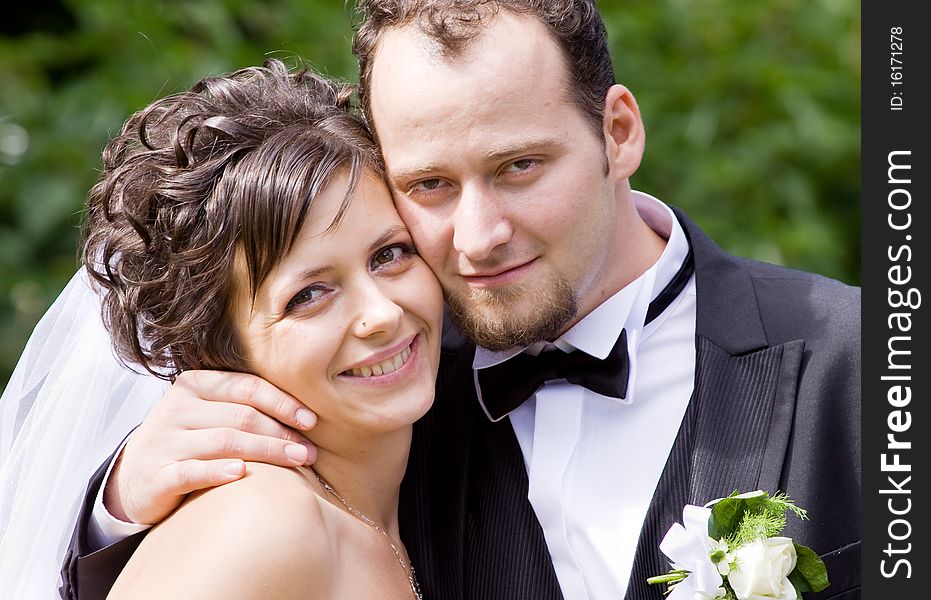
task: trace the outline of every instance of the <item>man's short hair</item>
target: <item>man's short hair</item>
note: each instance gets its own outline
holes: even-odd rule
[[[454,57],[460,54],[500,10],[537,19],[545,26],[562,50],[568,73],[568,96],[581,110],[597,135],[601,136],[605,98],[608,90],[615,82],[605,27],[593,0],[357,0],[356,7],[359,23],[353,42],[353,51],[359,62],[362,108],[372,130],[377,135],[371,115],[369,94],[373,61],[382,35],[388,30],[415,24],[424,35],[437,42],[445,56]]]

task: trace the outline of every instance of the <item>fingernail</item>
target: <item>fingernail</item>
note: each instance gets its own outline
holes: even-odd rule
[[[242,469],[244,465],[241,461],[232,461],[226,463],[223,469],[225,474],[231,477],[237,477],[241,475]]]
[[[285,447],[285,453],[290,460],[302,464],[306,461],[308,453],[307,448],[301,445],[294,444],[290,444]]]
[[[300,408],[296,413],[296,419],[299,424],[306,429],[308,429],[314,426],[316,422],[315,415],[309,410],[305,408]]]

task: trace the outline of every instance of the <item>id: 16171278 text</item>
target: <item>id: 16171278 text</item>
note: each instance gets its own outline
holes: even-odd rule
[[[892,93],[890,97],[890,110],[897,111],[902,111],[904,106],[903,85],[903,28],[898,26],[890,28],[890,82],[892,89]]]

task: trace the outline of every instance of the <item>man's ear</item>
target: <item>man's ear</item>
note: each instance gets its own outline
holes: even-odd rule
[[[635,172],[639,165],[643,155],[645,140],[645,131],[638,106],[631,92],[624,85],[616,84],[610,87],[606,95],[603,124],[607,162],[610,174],[618,181],[627,178]]]

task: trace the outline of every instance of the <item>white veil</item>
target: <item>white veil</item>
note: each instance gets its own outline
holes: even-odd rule
[[[0,400],[0,597],[23,599],[58,599],[59,570],[71,536],[89,477],[164,393],[168,384],[154,377],[133,372],[117,361],[101,319],[99,297],[89,284],[85,269],[78,271],[36,327]]]

